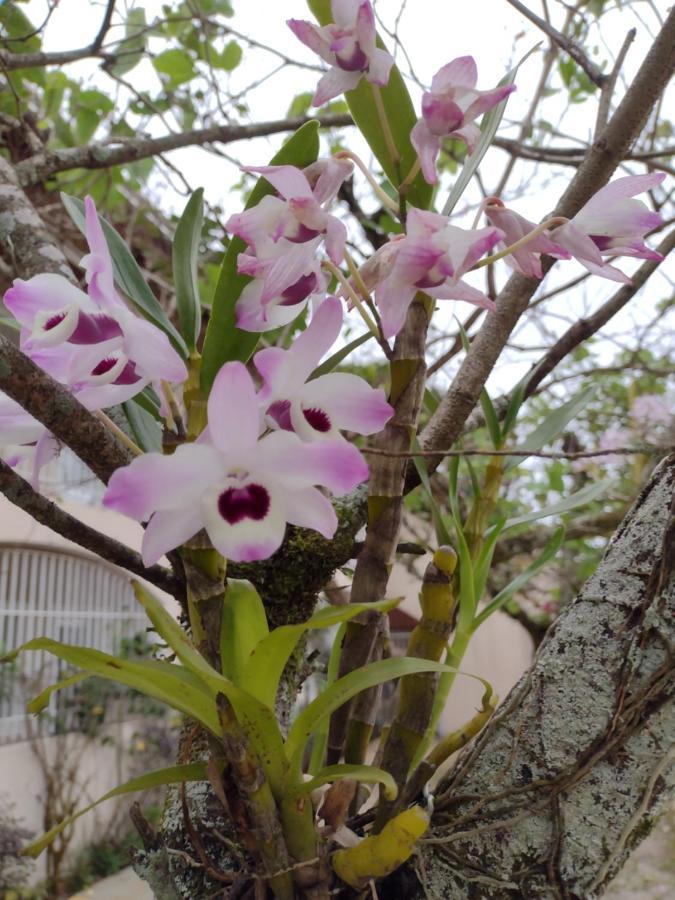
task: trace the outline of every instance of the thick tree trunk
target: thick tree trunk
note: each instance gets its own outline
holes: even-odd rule
[[[591,898],[599,896],[633,849],[647,835],[657,814],[675,792],[675,572],[675,456],[661,463],[612,540],[602,564],[548,634],[532,666],[504,703],[502,710],[473,749],[464,754],[438,793],[433,832],[417,867],[429,898]],[[423,888],[411,890],[408,881],[407,896],[425,896]]]

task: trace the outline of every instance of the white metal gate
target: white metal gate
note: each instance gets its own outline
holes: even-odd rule
[[[135,599],[127,576],[109,565],[86,556],[32,546],[0,544],[0,650],[7,652],[36,637],[49,637],[66,643],[84,645],[112,653],[119,653],[122,642],[144,632],[148,622]],[[66,675],[67,665],[44,653],[31,652],[21,655],[13,665],[0,667],[0,744],[26,738],[25,705],[27,692],[37,693],[47,685]],[[57,706],[63,699],[52,695],[46,727],[52,729]]]

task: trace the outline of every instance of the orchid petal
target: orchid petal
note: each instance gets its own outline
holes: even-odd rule
[[[477,81],[477,67],[474,58],[467,55],[453,60],[442,67],[433,77],[431,85],[432,92],[442,92],[452,87],[459,87],[467,89],[473,89]]]
[[[291,489],[320,485],[327,487],[335,494],[344,494],[368,478],[368,467],[358,450],[346,441],[339,440],[317,444],[301,442],[297,435],[284,431],[277,431],[261,439],[258,445],[257,465],[262,473],[266,471],[275,476]]]
[[[261,174],[284,199],[299,197],[313,198],[312,192],[307,179],[299,168],[289,165],[279,166],[249,166],[243,167],[243,171]]]
[[[325,61],[329,63],[333,62],[334,58],[330,50],[330,41],[326,39],[321,28],[305,20],[289,19],[286,23],[297,38]]]
[[[436,166],[436,162],[440,149],[440,139],[432,133],[424,120],[419,120],[413,128],[410,136],[411,142],[417,153],[420,161],[423,175],[428,184],[435,184],[437,180]]]
[[[218,486],[208,491],[201,500],[201,514],[209,537],[215,548],[225,557],[237,562],[252,562],[267,558],[273,554],[282,543],[286,527],[285,508],[285,493],[272,481],[254,476],[241,488],[233,488]],[[221,512],[221,498],[229,489],[242,490],[252,486],[265,493],[267,497],[267,507],[262,515],[257,514],[255,518],[245,515],[235,522],[225,520]]]
[[[358,85],[362,73],[358,72],[350,72],[335,67],[326,72],[319,81],[312,100],[312,106],[320,106],[343,93],[352,90]]]
[[[35,318],[38,314],[49,310],[56,311],[73,307],[92,312],[97,310],[86,294],[64,277],[53,273],[41,273],[28,280],[15,279],[11,287],[4,295],[3,303],[21,325],[31,329]]]
[[[102,308],[112,313],[124,305],[114,289],[113,269],[112,262],[99,217],[93,199],[88,195],[85,199],[85,232],[90,251],[81,261],[85,270],[89,293],[93,300]]]
[[[295,416],[302,415],[302,410],[315,407],[325,410],[337,428],[355,432],[359,434],[368,435],[379,432],[395,412],[386,400],[383,389],[372,388],[362,377],[349,373],[330,373],[314,379],[304,386],[298,398],[300,402],[292,407]],[[296,413],[298,404],[302,408]]]
[[[167,510],[154,513],[145,529],[142,544],[142,553],[143,561],[146,566],[154,565],[168,552],[182,545],[196,534],[203,527],[201,510],[198,504],[193,508],[187,507],[180,510]]]
[[[228,455],[244,455],[255,446],[258,438],[260,422],[258,411],[258,402],[253,382],[244,364],[236,360],[224,364],[215,378],[208,400],[208,421],[210,434],[215,446]]]
[[[150,380],[164,380],[175,383],[183,383],[187,378],[187,369],[183,360],[171,345],[167,335],[153,324],[128,312],[121,320],[124,332],[124,348],[127,355],[136,365],[139,375],[146,377]]]
[[[123,513],[139,521],[147,519],[156,510],[180,511],[180,515],[194,506],[205,491],[223,477],[223,459],[215,448],[206,444],[193,443],[180,445],[173,454],[164,456],[158,453],[148,453],[136,458],[127,466],[117,469],[111,477],[103,502],[105,506]]]
[[[329,499],[316,488],[312,487],[289,492],[286,497],[286,518],[289,523],[296,526],[313,529],[327,539],[332,538],[337,528],[338,522],[337,516],[333,506]]]

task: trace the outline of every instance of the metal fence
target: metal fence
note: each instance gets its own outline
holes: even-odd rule
[[[72,553],[31,546],[0,544],[0,649],[6,652],[36,637],[47,637],[70,644],[84,645],[112,653],[119,653],[123,643],[145,633],[147,619],[138,606],[127,578],[124,574],[102,562]],[[0,666],[0,744],[26,739],[26,699],[38,693],[46,686],[71,673],[66,664],[45,653],[31,652],[19,656],[14,664]],[[46,715],[42,717],[41,727],[44,733],[77,729],[73,689],[52,696]]]

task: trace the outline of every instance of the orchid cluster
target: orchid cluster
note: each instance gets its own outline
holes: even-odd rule
[[[162,381],[181,383],[188,377],[185,363],[171,345],[165,333],[130,310],[115,288],[112,262],[94,203],[89,197],[85,202],[86,236],[90,251],[82,260],[87,286],[86,293],[59,274],[40,274],[28,280],[17,279],[4,296],[4,304],[20,325],[20,349],[57,381],[67,387],[88,410],[96,411],[130,400],[151,383],[158,387]],[[31,481],[36,485],[40,469],[59,453],[59,444],[42,425],[9,398],[0,399],[0,431],[6,461],[14,465],[32,460]]]
[[[317,488],[317,484],[340,496],[368,478],[368,468],[358,449],[339,434],[341,429],[365,435],[380,431],[393,412],[381,389],[371,388],[362,378],[346,373],[330,373],[310,379],[319,361],[339,335],[343,316],[341,302],[335,297],[326,298],[311,323],[287,351],[273,346],[257,352],[252,361],[263,381],[258,392],[246,367],[241,362],[228,362],[220,369],[208,398],[208,426],[195,443],[180,445],[173,455],[145,454],[113,474],[104,501],[106,505],[141,521],[149,519],[143,541],[143,558],[148,566],[204,528],[215,548],[228,559],[247,562],[268,558],[280,547],[287,523],[310,528],[330,539],[337,529],[337,518],[330,500]],[[177,486],[168,492],[168,484]]]
[[[237,256],[237,271],[247,280],[236,301],[235,320],[240,330],[261,333],[291,324],[305,312],[311,321],[287,349],[269,345],[253,356],[251,369],[241,362],[227,361],[215,378],[208,400],[208,424],[192,443],[182,443],[172,455],[145,453],[112,476],[104,503],[147,524],[142,557],[149,565],[205,528],[214,547],[233,561],[254,561],[270,556],[281,544],[287,523],[311,528],[330,538],[338,524],[327,492],[344,494],[369,476],[363,456],[340,432],[369,435],[380,431],[394,412],[382,392],[351,373],[315,374],[321,360],[338,338],[343,324],[343,298],[357,307],[385,350],[403,326],[409,306],[419,291],[435,300],[462,300],[491,312],[495,302],[463,278],[473,269],[503,256],[511,267],[537,280],[543,276],[542,256],[578,260],[590,272],[618,282],[630,280],[605,259],[622,255],[659,260],[643,239],[661,220],[634,196],[657,186],[664,174],[622,177],[599,190],[571,220],[556,217],[537,226],[493,196],[481,204],[486,226],[461,229],[447,216],[408,205],[403,232],[384,245],[358,270],[346,249],[347,229],[330,208],[354,167],[345,153],[299,168],[288,164],[244,168],[266,180],[268,192],[256,205],[229,217],[225,228],[245,246]],[[170,385],[181,386],[189,376],[186,366],[164,331],[134,313],[116,290],[111,255],[92,199],[85,200],[86,235],[90,251],[82,260],[87,287],[85,292],[60,275],[46,274],[15,282],[4,302],[19,323],[21,349],[93,412],[127,401],[149,386],[175,400]],[[474,118],[506,100],[513,84],[479,92],[475,60],[465,55],[441,67],[422,99],[421,116],[408,135],[419,158],[401,185],[410,185],[420,171],[428,184],[437,182],[436,163],[443,138],[461,139],[471,151],[481,134]],[[331,66],[313,96],[316,105],[357,87],[364,77],[375,94],[388,83],[394,59],[376,43],[373,10],[368,0],[332,0],[333,23],[320,27],[297,19],[288,22],[295,35]],[[42,425],[7,398],[0,400],[0,433],[12,466],[32,457],[33,484],[42,465],[58,452],[58,444]],[[346,261],[351,275],[344,277],[339,267]]]

